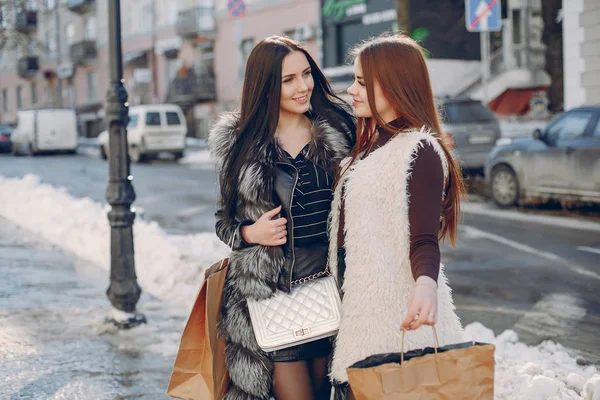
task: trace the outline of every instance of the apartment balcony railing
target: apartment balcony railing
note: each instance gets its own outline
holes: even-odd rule
[[[82,41],[72,44],[70,48],[70,55],[71,61],[75,64],[84,64],[88,62],[96,59],[97,50],[96,47],[96,42],[93,40],[82,40]]]
[[[216,30],[215,16],[214,7],[197,7],[182,11],[179,11],[176,24],[176,31],[179,36],[186,37],[197,37],[214,38]]]
[[[18,59],[17,64],[17,72],[20,77],[24,79],[28,79],[34,76],[39,70],[39,60],[37,56],[25,56]]]
[[[68,0],[67,5],[70,11],[80,14],[84,14],[91,10],[95,5],[95,0]]]
[[[180,77],[176,78],[171,82],[168,95],[168,102],[172,102],[181,106],[192,105],[199,102],[213,101],[216,100],[216,88],[214,76],[196,76],[191,74],[186,77]]]
[[[23,33],[27,33],[34,32],[37,28],[37,12],[29,10],[27,11],[21,11],[16,14],[15,18],[15,22],[14,26],[16,30]]]

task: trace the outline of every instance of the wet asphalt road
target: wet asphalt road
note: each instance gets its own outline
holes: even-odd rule
[[[514,329],[527,344],[537,344],[547,339],[561,343],[573,352],[582,356],[582,362],[600,364],[600,246],[600,224],[596,222],[585,229],[564,226],[559,222],[542,223],[528,219],[530,212],[510,211],[521,218],[506,218],[493,207],[473,198],[473,203],[480,208],[478,213],[464,213],[456,248],[442,244],[442,257],[454,294],[455,303],[464,325],[478,320],[498,334],[507,329]],[[135,205],[144,219],[158,222],[167,232],[174,234],[194,233],[214,230],[213,212],[217,194],[216,174],[209,164],[178,164],[166,159],[147,164],[133,165],[132,171],[137,199]],[[9,177],[21,177],[28,173],[38,175],[43,182],[65,187],[74,197],[87,196],[98,202],[104,203],[108,167],[105,161],[91,155],[63,156],[59,155],[17,158],[1,155],[0,160],[0,174]]]

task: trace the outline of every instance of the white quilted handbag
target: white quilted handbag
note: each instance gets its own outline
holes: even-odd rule
[[[257,342],[263,351],[270,352],[306,343],[335,335],[339,327],[341,319],[341,301],[336,281],[333,276],[327,276],[294,286],[289,294],[278,290],[272,298],[259,301],[248,299],[248,306],[253,328]]]

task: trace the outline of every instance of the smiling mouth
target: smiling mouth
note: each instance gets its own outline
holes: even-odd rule
[[[302,102],[307,100],[308,96],[309,95],[303,95],[305,96],[294,98],[293,99],[293,100]]]

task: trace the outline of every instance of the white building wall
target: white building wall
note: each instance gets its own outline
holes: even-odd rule
[[[584,0],[571,0],[563,2],[563,45],[564,51],[563,55],[564,59],[564,106],[566,110],[582,105],[586,103],[586,92],[583,86],[582,77],[585,70],[585,62],[581,53],[582,45],[584,42],[584,30],[580,23],[581,15],[584,9]]]

